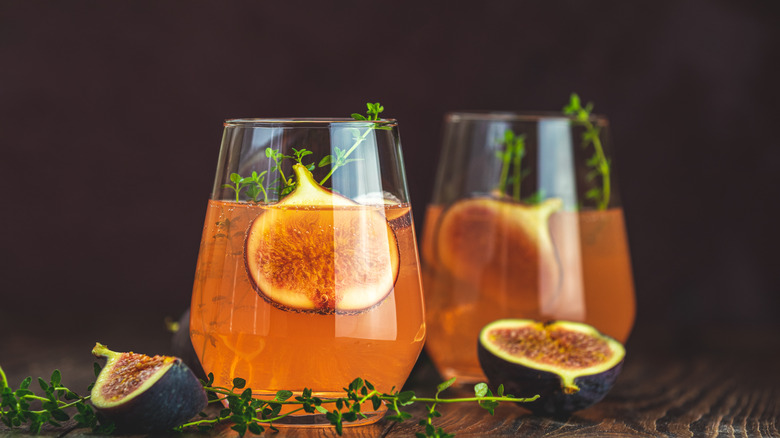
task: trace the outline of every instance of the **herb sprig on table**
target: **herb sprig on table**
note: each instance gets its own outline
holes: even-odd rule
[[[208,431],[221,424],[228,424],[240,436],[263,433],[266,429],[277,430],[272,423],[298,412],[324,414],[340,436],[346,423],[366,417],[360,407],[366,402],[375,410],[385,404],[390,414],[385,417],[388,421],[402,422],[413,417],[405,408],[415,403],[426,403],[426,417],[418,422],[424,431],[415,433],[419,438],[431,437],[442,438],[455,436],[432,424],[434,419],[442,415],[435,408],[442,403],[475,402],[492,415],[500,402],[531,402],[539,397],[520,398],[504,393],[503,385],[498,387],[495,397],[485,383],[476,384],[474,397],[442,398],[439,394],[455,383],[455,378],[439,384],[433,397],[417,397],[413,391],[384,393],[376,389],[370,382],[357,378],[344,388],[344,395],[336,398],[321,398],[314,395],[311,389],[304,389],[301,395],[296,396],[290,391],[278,391],[272,400],[252,398],[252,389],[246,387],[246,380],[239,378],[233,379],[231,388],[214,386],[214,376],[210,373],[207,381],[202,381],[205,390],[213,394],[211,403],[228,405],[212,418],[201,412],[201,418],[178,426],[176,430],[182,431],[194,428],[200,431]],[[0,418],[7,427],[14,429],[29,425],[30,434],[38,434],[46,424],[62,429],[62,422],[72,419],[68,411],[76,410],[72,418],[76,423],[74,428],[89,428],[95,433],[108,435],[114,433],[114,425],[98,417],[88,401],[90,396],[80,396],[61,384],[61,374],[57,369],[53,372],[49,381],[39,378],[38,382],[44,395],[38,396],[30,388],[33,378],[27,377],[15,391],[9,386],[4,372],[0,367]],[[292,406],[289,411],[281,413],[283,406]],[[100,370],[99,365],[95,364],[96,376]]]
[[[37,381],[43,395],[38,395],[30,388],[33,381],[32,377],[28,377],[21,382],[15,391],[9,384],[1,366],[0,368],[0,420],[8,427],[13,429],[28,425],[30,433],[38,434],[44,425],[50,425],[56,427],[63,427],[62,422],[75,420],[75,428],[90,428],[93,433],[110,434],[114,431],[114,425],[104,420],[100,420],[91,405],[87,403],[91,396],[81,396],[61,384],[62,377],[59,370],[55,370],[48,381],[39,377]],[[99,364],[95,364],[95,375],[99,374],[100,370]],[[77,411],[73,417],[65,411]]]

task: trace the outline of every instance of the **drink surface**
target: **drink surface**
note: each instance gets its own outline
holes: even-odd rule
[[[208,205],[194,285],[191,312],[191,340],[205,370],[215,375],[215,385],[230,387],[233,377],[244,378],[256,395],[273,394],[279,390],[301,391],[305,388],[313,389],[316,394],[338,393],[355,378],[360,377],[371,382],[380,391],[400,389],[420,353],[425,337],[418,259],[409,205],[313,208],[299,207],[281,208],[256,204],[211,200]],[[266,211],[285,222],[293,220],[300,225],[300,233],[306,233],[309,226],[343,228],[368,214],[377,214],[387,219],[397,241],[398,266],[397,276],[389,292],[382,290],[378,304],[353,312],[328,314],[287,309],[273,304],[256,290],[247,273],[244,256],[246,232],[253,220]],[[388,240],[364,240],[366,254],[389,253]],[[306,263],[305,254],[323,253],[304,249],[296,263]],[[311,260],[311,269],[321,269],[324,262]],[[338,290],[340,282],[330,282]]]
[[[470,278],[449,271],[437,253],[438,228],[444,206],[432,205],[427,208],[423,233],[422,254],[428,336],[426,350],[439,371],[445,378],[457,376],[461,383],[484,380],[476,354],[478,334],[487,323],[502,318],[562,319],[584,322],[622,342],[627,339],[634,322],[635,306],[632,274],[621,208],[602,211],[556,212],[549,217],[549,233],[556,252],[553,262],[559,265],[560,281],[553,286],[529,288],[496,278],[495,266],[488,266]],[[502,253],[499,231],[485,239],[475,239],[471,252],[494,252],[488,259],[495,261],[508,257]],[[549,259],[527,260],[531,264],[549,263]],[[493,226],[494,230],[501,230],[502,226]]]

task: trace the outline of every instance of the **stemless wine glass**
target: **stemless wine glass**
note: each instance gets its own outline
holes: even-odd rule
[[[476,356],[478,333],[487,323],[502,318],[562,319],[584,322],[621,341],[626,341],[634,321],[635,306],[632,276],[624,222],[610,149],[607,118],[594,116],[580,119],[559,114],[449,113],[445,118],[443,147],[431,204],[427,208],[423,233],[422,256],[428,331],[426,350],[440,373],[446,378],[457,377],[461,383],[485,379]]]
[[[191,303],[191,340],[206,372],[214,373],[215,385],[230,387],[234,378],[244,378],[256,397],[272,397],[281,389],[299,394],[307,387],[318,397],[343,396],[343,388],[358,376],[372,383],[380,392],[402,387],[417,359],[426,337],[418,258],[396,120],[360,121],[345,119],[236,119],[226,120],[214,185],[207,209]],[[295,414],[274,424],[316,425],[329,423],[321,414]],[[385,408],[374,411],[369,402],[361,410],[367,416],[354,424],[365,424],[378,420]]]

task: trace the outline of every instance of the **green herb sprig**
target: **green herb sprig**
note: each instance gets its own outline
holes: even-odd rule
[[[258,196],[262,193],[264,198],[264,202],[267,202],[267,193],[263,182],[267,171],[264,171],[259,174],[253,171],[249,177],[243,177],[237,173],[230,173],[230,181],[234,184],[223,184],[223,188],[230,188],[235,192],[236,198],[236,202],[240,202],[240,192],[246,188],[246,194],[253,202],[258,202]]]
[[[574,116],[575,123],[583,126],[585,130],[582,137],[582,146],[585,148],[592,144],[594,149],[594,154],[588,159],[586,163],[591,169],[586,176],[589,181],[594,181],[597,177],[601,176],[601,187],[596,186],[585,193],[585,197],[595,201],[599,210],[605,210],[609,205],[611,193],[610,161],[606,156],[602,144],[600,136],[600,127],[594,126],[591,120],[591,116],[593,108],[592,102],[583,107],[580,98],[576,93],[572,93],[568,104],[564,107],[563,112],[568,115]]]
[[[298,149],[292,147],[293,155],[286,155],[269,147],[265,149],[266,157],[275,162],[269,171],[273,173],[278,172],[278,176],[271,182],[271,186],[275,189],[279,196],[284,196],[290,193],[295,187],[296,182],[293,175],[287,176],[283,170],[283,163],[285,159],[290,159],[307,167],[308,171],[312,171],[317,167],[321,168],[327,166],[331,166],[328,172],[318,184],[323,185],[333,174],[337,169],[351,162],[360,161],[360,159],[349,157],[374,129],[387,130],[391,128],[380,123],[371,123],[369,127],[363,130],[356,129],[351,148],[343,149],[335,146],[332,153],[322,157],[316,166],[312,163],[307,164],[303,163],[304,157],[314,153],[304,148]],[[233,184],[224,184],[223,187],[231,189],[235,192],[237,202],[240,202],[240,192],[246,188],[246,194],[249,199],[255,202],[259,202],[258,198],[262,193],[264,202],[268,202],[268,190],[264,184],[264,176],[268,172],[264,171],[258,175],[255,171],[248,177],[243,177],[237,173],[231,173],[230,180]],[[375,122],[380,120],[380,115],[385,109],[378,101],[377,103],[366,103],[367,109],[366,116],[355,112],[350,116],[357,121]]]
[[[417,432],[416,437],[454,437],[433,424],[434,419],[442,415],[436,410],[437,404],[448,403],[475,402],[492,415],[500,402],[531,402],[539,397],[520,398],[504,393],[503,385],[499,387],[495,396],[484,382],[474,386],[475,397],[443,398],[439,394],[455,383],[455,378],[439,384],[433,398],[417,397],[413,391],[384,393],[378,390],[369,382],[360,378],[353,380],[344,390],[343,397],[323,398],[314,396],[312,389],[304,389],[300,395],[293,397],[293,391],[279,390],[271,400],[252,398],[252,388],[246,387],[246,380],[239,378],[233,379],[231,388],[214,386],[214,375],[210,373],[207,380],[202,382],[204,389],[211,394],[210,403],[227,405],[214,418],[202,412],[199,419],[177,426],[175,430],[182,431],[193,427],[202,433],[222,424],[227,424],[242,437],[247,433],[262,434],[267,428],[274,431],[278,430],[272,423],[299,412],[324,414],[333,426],[338,435],[342,435],[344,424],[368,417],[360,409],[368,402],[375,411],[385,404],[390,412],[385,418],[390,421],[401,422],[412,418],[411,414],[402,409],[415,403],[426,403],[426,418],[420,420],[419,425],[423,426],[423,432]],[[48,382],[39,377],[38,381],[44,395],[39,397],[29,388],[33,378],[27,377],[15,391],[9,386],[4,371],[0,368],[0,419],[10,429],[19,428],[29,423],[29,433],[38,434],[46,424],[62,428],[62,422],[72,419],[66,410],[77,410],[72,418],[76,423],[74,428],[89,428],[95,433],[108,435],[114,433],[114,424],[98,417],[89,402],[90,396],[80,396],[61,384],[61,374],[58,369],[53,372]],[[94,363],[96,377],[102,368]],[[293,407],[282,414],[282,408],[286,405]],[[34,403],[40,404],[40,408],[32,408]]]
[[[537,399],[538,395],[528,398],[518,398],[504,393],[503,385],[499,387],[495,397],[484,382],[476,385],[474,397],[448,399],[439,397],[440,393],[455,383],[455,377],[439,385],[433,398],[417,397],[413,391],[385,393],[379,391],[369,382],[357,377],[344,389],[345,393],[343,397],[331,398],[314,397],[311,389],[304,389],[300,396],[293,397],[293,392],[284,390],[277,392],[272,400],[264,400],[252,398],[252,388],[246,388],[246,380],[238,378],[233,379],[231,388],[213,386],[214,375],[209,373],[208,380],[203,382],[204,388],[215,395],[211,402],[218,403],[226,402],[227,406],[215,418],[203,418],[176,427],[180,431],[193,427],[201,431],[207,431],[222,423],[234,423],[231,427],[241,436],[248,432],[258,434],[264,432],[266,427],[276,430],[272,423],[297,412],[318,413],[323,414],[335,428],[336,433],[341,436],[345,422],[353,422],[366,417],[360,407],[365,403],[370,403],[373,409],[377,410],[384,404],[391,411],[391,415],[385,416],[387,420],[401,422],[410,419],[412,415],[401,409],[415,403],[426,403],[427,416],[418,423],[424,427],[424,432],[416,433],[418,437],[437,437],[441,438],[454,436],[433,425],[433,419],[442,416],[436,409],[437,404],[442,403],[475,402],[492,415],[500,402],[529,402]],[[298,406],[285,413],[280,413],[284,405]]]
[[[267,157],[274,161],[275,165],[271,168],[271,172],[279,172],[279,175],[273,183],[276,183],[278,188],[277,190],[280,196],[283,196],[290,193],[295,187],[295,181],[293,177],[294,176],[286,177],[282,169],[282,162],[286,159],[291,159],[298,163],[304,165],[310,172],[315,167],[313,163],[307,165],[303,163],[303,158],[314,153],[304,148],[298,149],[292,147],[293,155],[285,155],[278,151],[269,147],[264,150]]]
[[[332,166],[326,176],[318,183],[322,186],[339,167],[354,161],[360,161],[357,159],[350,159],[348,158],[359,145],[368,137],[369,133],[376,129],[390,129],[390,127],[374,123],[360,133],[356,133],[353,138],[353,145],[347,151],[334,146],[334,154],[327,155],[320,160],[317,167]],[[373,103],[368,102],[367,104],[367,112],[365,116],[358,113],[354,113],[350,116],[357,121],[376,121],[380,120],[379,114],[383,112],[384,108],[379,102]]]
[[[512,197],[516,200],[520,201],[521,180],[527,175],[528,171],[521,168],[522,160],[526,153],[525,138],[525,134],[517,135],[511,129],[507,129],[504,133],[503,138],[498,142],[504,149],[496,151],[496,156],[502,163],[500,179],[498,188],[499,192],[508,194],[507,186],[512,183]],[[513,176],[509,178],[510,166],[513,171]]]
[[[37,395],[30,387],[33,381],[32,377],[25,378],[16,390],[9,386],[5,373],[0,366],[0,420],[9,428],[17,428],[27,425],[30,433],[39,434],[45,424],[57,427],[63,427],[61,422],[71,420],[71,416],[65,411],[71,408],[78,411],[72,418],[76,423],[75,428],[90,428],[93,433],[104,434],[111,434],[114,429],[114,425],[106,420],[99,419],[92,407],[87,402],[91,396],[81,396],[61,384],[62,377],[60,370],[55,370],[47,381],[42,378],[36,379],[44,395]],[[100,366],[95,363],[96,377],[100,370]]]

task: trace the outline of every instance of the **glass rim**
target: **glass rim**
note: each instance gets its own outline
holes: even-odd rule
[[[514,122],[537,122],[543,120],[559,119],[570,120],[576,120],[575,116],[553,111],[505,111],[483,110],[473,110],[471,111],[450,111],[445,114],[445,121],[450,122],[457,121],[461,119],[469,121],[491,121]],[[605,126],[609,124],[608,119],[605,115],[599,114],[591,114],[588,120],[595,122],[601,126]]]
[[[388,119],[370,120],[357,120],[353,118],[322,118],[312,117],[290,118],[285,117],[281,118],[233,118],[224,120],[224,127],[327,127],[333,125],[352,125],[363,126],[370,124],[393,127],[397,126],[397,120],[392,118]]]

